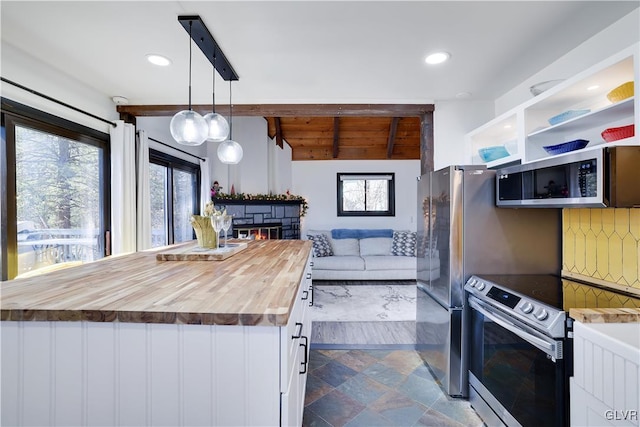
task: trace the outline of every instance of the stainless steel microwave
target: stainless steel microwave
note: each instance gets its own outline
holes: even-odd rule
[[[616,146],[567,154],[557,157],[503,168],[496,171],[496,205],[502,207],[640,207],[640,146]]]

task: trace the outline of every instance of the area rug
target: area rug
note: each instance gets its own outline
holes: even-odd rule
[[[310,309],[310,317],[312,321],[319,322],[390,321],[416,321],[416,286],[407,284],[397,285],[314,285],[314,296],[313,305]]]

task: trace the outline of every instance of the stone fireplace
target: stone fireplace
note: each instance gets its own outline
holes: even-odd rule
[[[233,225],[228,235],[236,237],[244,235],[248,238],[265,239],[300,239],[300,201],[296,200],[227,200],[214,198],[213,201],[216,209],[221,210],[226,208],[228,214],[233,215]]]

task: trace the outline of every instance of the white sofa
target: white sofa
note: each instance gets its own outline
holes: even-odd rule
[[[303,239],[309,239],[314,241],[313,274],[313,280],[416,280],[415,234],[408,231],[400,231],[376,229],[334,229],[332,230],[310,230],[302,234]],[[318,243],[318,240],[326,240],[330,247],[329,252],[323,242]],[[318,235],[324,235],[327,239],[318,239]]]

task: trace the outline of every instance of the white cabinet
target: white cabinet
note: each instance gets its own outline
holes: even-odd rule
[[[287,328],[286,335],[281,338],[281,352],[284,356],[281,368],[281,382],[282,386],[281,397],[282,418],[281,426],[301,426],[303,414],[306,388],[306,381],[309,363],[309,352],[311,333],[311,320],[308,313],[308,308],[312,302],[312,288],[311,261],[308,261],[305,269],[298,297],[294,306]]]
[[[574,375],[570,380],[570,421],[572,426],[640,426],[640,323],[602,323],[598,324],[574,322]]]
[[[638,86],[640,71],[640,45],[636,44],[627,49],[566,80],[471,132],[466,137],[466,146],[473,164],[485,164],[489,167],[504,165],[516,161],[525,163],[561,154],[550,154],[543,148],[581,139],[589,141],[584,151],[604,145],[640,145],[640,136],[637,130],[635,136],[613,142],[605,142],[601,134],[607,129],[633,125],[638,126],[638,113],[640,109],[640,99]],[[635,82],[634,96],[615,102],[610,101],[606,96],[610,91],[627,82]],[[478,154],[479,149],[491,146],[505,146],[510,155],[490,162],[483,161]],[[549,120],[560,115],[564,118],[560,121],[551,125]],[[571,112],[582,113],[572,118]]]
[[[311,272],[309,257],[287,324],[283,326],[259,326],[102,322],[30,321],[0,321],[2,389],[0,425],[54,425],[77,426],[81,425],[262,426],[300,426],[302,422],[311,325],[307,309],[310,301]]]

